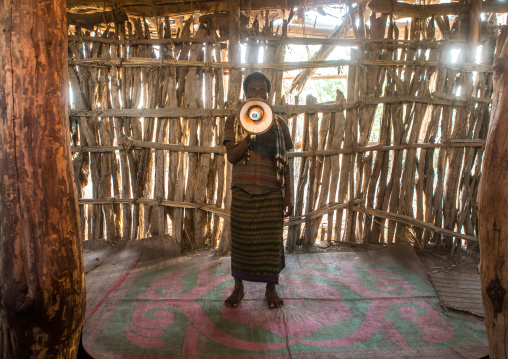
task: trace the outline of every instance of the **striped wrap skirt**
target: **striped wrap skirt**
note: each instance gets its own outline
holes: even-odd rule
[[[231,219],[231,239],[232,243],[231,262],[232,277],[243,280],[255,282],[261,282],[278,284],[279,273],[285,266],[283,239],[282,193],[278,191],[261,194],[251,194],[238,187],[232,187]]]

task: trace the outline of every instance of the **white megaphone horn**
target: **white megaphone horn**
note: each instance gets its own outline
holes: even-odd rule
[[[241,126],[245,131],[253,135],[258,135],[267,132],[273,124],[274,117],[272,109],[268,102],[260,98],[252,98],[243,102],[240,106],[238,113],[238,119]]]

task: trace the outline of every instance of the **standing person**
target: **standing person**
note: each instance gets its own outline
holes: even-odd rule
[[[280,116],[274,115],[274,125],[265,133],[253,137],[249,134],[241,140],[236,140],[235,116],[226,119],[224,142],[227,152],[227,160],[233,164],[232,179],[231,232],[232,247],[231,258],[231,268],[235,283],[232,293],[225,301],[227,307],[237,307],[244,295],[243,281],[262,282],[266,283],[265,295],[270,309],[282,307],[283,302],[276,290],[280,272],[285,266],[283,240],[283,216],[289,216],[293,211],[292,196],[292,185],[289,179],[286,151],[292,149],[293,145],[287,124]],[[256,98],[267,100],[271,85],[270,81],[266,75],[260,72],[255,72],[248,75],[243,82],[243,88],[247,99]]]

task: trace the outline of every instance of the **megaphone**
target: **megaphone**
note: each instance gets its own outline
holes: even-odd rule
[[[237,117],[242,128],[247,132],[253,135],[263,134],[269,130],[273,124],[274,118],[272,109],[268,102],[260,98],[251,98],[243,102],[240,106]]]

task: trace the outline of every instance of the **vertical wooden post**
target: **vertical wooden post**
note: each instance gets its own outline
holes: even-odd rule
[[[446,173],[446,184],[444,189],[443,206],[444,228],[454,230],[457,223],[456,202],[462,165],[464,158],[464,148],[450,149],[448,169]],[[474,63],[476,55],[480,32],[480,17],[482,4],[482,0],[475,0],[471,2],[469,12],[469,23],[468,44],[465,58],[467,62]],[[453,124],[453,130],[451,134],[451,139],[464,138],[466,134],[466,129],[468,121],[472,121],[471,116],[471,106],[459,108]],[[473,93],[473,77],[472,73],[465,73],[463,76],[463,85],[464,91],[462,96],[470,97]],[[448,238],[445,243],[451,246],[452,250],[458,243],[460,239],[455,239],[455,245],[453,246],[452,238]],[[453,250],[449,254],[453,255]]]
[[[309,246],[315,244],[315,238],[312,238],[312,222],[310,218],[310,214],[314,209],[314,204],[316,195],[315,188],[315,182],[319,180],[316,168],[317,168],[317,157],[313,154],[306,160],[310,164],[307,168],[308,172],[305,172],[304,175],[308,182],[306,194],[305,214],[309,216],[306,219],[304,230],[304,235],[303,246]],[[318,113],[312,113],[305,116],[308,118],[308,130],[309,136],[309,149],[313,152],[318,149]],[[309,94],[307,97],[307,105],[312,105],[317,103],[317,98]]]
[[[291,226],[288,226],[287,232],[286,249],[289,253],[295,249],[295,243],[297,239],[295,233],[295,225]],[[294,143],[296,143],[296,131],[298,124],[298,115],[293,115],[291,125],[291,137]],[[290,177],[290,181],[294,184],[295,180],[294,175],[294,169],[298,162],[296,162],[294,157],[290,157],[288,162],[289,164]],[[291,220],[296,216],[296,191],[294,188],[292,195],[293,202],[294,208],[293,212],[288,219]],[[294,100],[294,104],[297,105],[299,104],[299,95],[295,95]],[[299,161],[301,161],[305,158],[303,158]],[[298,227],[298,233],[300,228]]]
[[[207,200],[206,195],[211,165],[211,155],[203,153],[199,155],[199,159],[196,176],[196,185],[194,203],[199,204],[206,203]],[[209,240],[210,233],[207,232],[208,213],[202,210],[196,210],[194,214],[194,224],[195,242],[198,248],[203,247]],[[200,140],[199,142],[200,146],[207,147],[212,145],[213,135],[212,116],[207,116],[200,121]],[[210,69],[206,69],[203,74],[204,88],[208,89],[212,89],[213,85],[213,71]],[[205,92],[204,108],[213,108],[213,100],[211,92]],[[212,45],[206,44],[205,62],[209,63],[213,61]]]
[[[74,358],[77,354],[85,304],[84,277],[76,188],[74,184],[70,148],[68,119],[66,115],[67,61],[66,1],[53,0],[42,2],[21,0],[17,2],[0,1],[0,127],[0,206],[2,214],[0,218],[1,278],[1,325],[0,358],[26,358],[33,357]]]
[[[240,18],[240,0],[228,0],[229,10],[230,8],[229,27],[228,60],[231,64],[236,65],[240,62],[240,33],[241,29]],[[234,107],[238,100],[241,92],[242,78],[242,70],[233,66],[229,73],[229,79],[227,99],[228,105],[230,107]],[[230,222],[227,218],[223,223],[223,231],[219,246],[219,250],[224,253],[230,249],[231,245]],[[224,200],[224,205],[225,209],[231,209],[231,181],[232,165],[226,161],[226,194]]]
[[[217,184],[216,197],[216,207],[222,207],[225,190],[225,170],[226,166],[225,155],[221,154],[214,155],[215,161],[216,180]],[[215,88],[215,108],[222,108],[224,105],[224,70],[222,69],[215,70],[216,75]],[[216,247],[219,240],[221,225],[221,220],[218,215],[214,214],[213,219],[212,242],[212,248]],[[216,128],[215,132],[216,144],[222,145],[224,134],[225,123],[224,118],[216,118]],[[222,62],[222,55],[220,45],[219,43],[215,43],[214,47],[215,55],[215,61]]]
[[[508,203],[508,169],[507,165],[508,155],[508,92],[504,91],[508,88],[508,45],[505,45],[501,55],[494,66],[495,71],[494,78],[495,78],[491,121],[487,138],[483,164],[483,168],[478,195],[478,212],[481,261],[479,265],[482,289],[482,296],[485,314],[485,320],[489,346],[490,358],[508,358],[508,297],[506,293],[508,286],[508,227],[507,223]]]
[[[308,180],[308,175],[310,159],[306,157],[301,157],[296,189],[296,196],[294,204],[294,216],[302,216],[304,205],[304,195]],[[293,225],[288,228],[288,238],[292,238],[291,241],[292,245],[287,248],[293,250],[295,245],[299,246],[303,244],[303,238],[300,237],[301,231],[301,224],[299,223]],[[309,150],[309,142],[310,114],[304,114],[304,120],[302,138],[302,150],[306,151]],[[310,93],[306,98],[306,104],[308,105],[317,103],[317,101]]]

